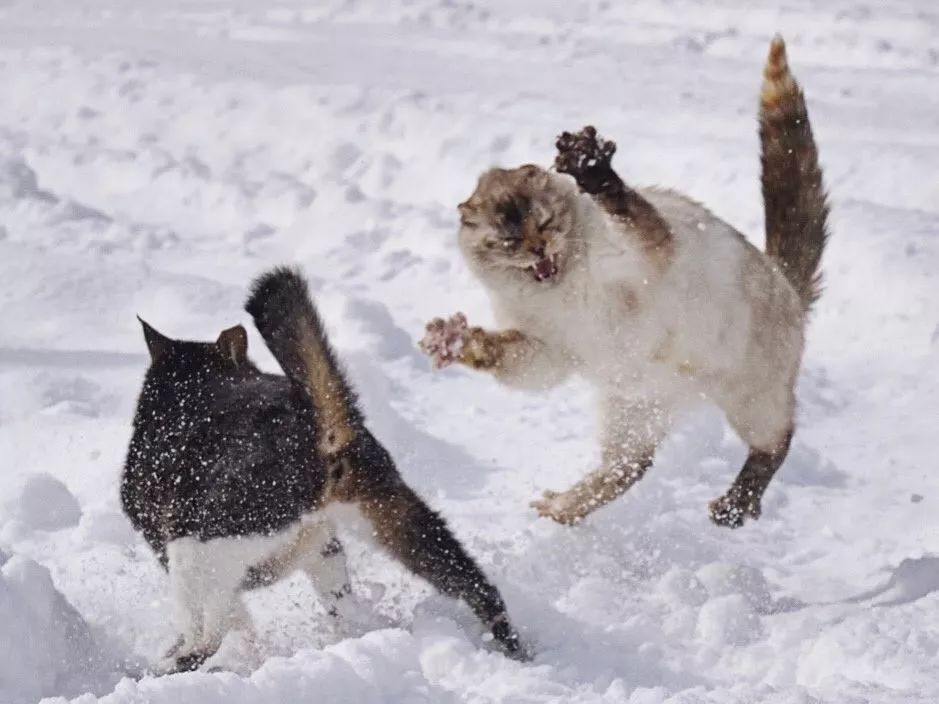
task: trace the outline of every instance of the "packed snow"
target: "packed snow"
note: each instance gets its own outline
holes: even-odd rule
[[[0,702],[259,702],[556,702],[654,704],[926,703],[939,701],[939,482],[934,447],[939,401],[939,16],[934,0],[788,0],[513,1],[485,0],[164,0],[7,0],[0,4],[0,482]],[[594,409],[586,385],[575,380],[552,393],[516,393],[465,369],[434,370],[417,348],[426,320],[464,310],[471,324],[492,323],[487,299],[456,251],[456,207],[487,166],[551,162],[555,134],[591,123],[620,144],[616,163],[630,182],[667,184],[693,195],[762,245],[755,111],[761,69],[770,36],[784,34],[794,70],[805,87],[833,205],[833,239],[824,261],[826,289],[811,323],[793,451],[765,498],[762,519],[734,532],[710,525],[705,506],[728,487],[746,452],[716,410],[690,414],[673,433],[648,476],[624,497],[572,529],[537,518],[527,504],[545,489],[566,489],[598,460]],[[154,677],[147,672],[173,640],[166,576],[119,510],[118,480],[147,356],[135,313],[175,337],[209,340],[246,316],[240,308],[251,276],[282,262],[303,266],[377,434],[394,452],[405,477],[450,523],[502,590],[512,615],[536,655],[525,664],[494,653],[468,610],[434,593],[348,530],[355,590],[375,604],[382,628],[351,633],[335,629],[301,576],[247,597],[259,630],[259,660],[225,670]],[[268,370],[275,364],[252,330],[251,355]]]

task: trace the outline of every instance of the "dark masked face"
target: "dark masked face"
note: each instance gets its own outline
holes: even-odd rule
[[[559,186],[549,173],[531,164],[512,170],[493,169],[482,176],[473,195],[459,207],[461,216],[460,238],[466,252],[484,267],[501,269],[539,284],[550,285],[561,278],[568,253],[568,238],[572,223],[571,191]]]

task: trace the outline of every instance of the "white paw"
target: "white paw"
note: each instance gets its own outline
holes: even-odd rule
[[[358,637],[369,632],[393,627],[394,623],[389,619],[378,612],[370,601],[362,599],[353,594],[348,594],[335,603],[335,613],[334,628],[338,636],[345,638]]]
[[[235,630],[227,634],[217,651],[205,661],[200,669],[210,672],[219,671],[226,671],[235,673],[242,676],[248,676],[262,664],[262,658],[253,634],[247,631]]]

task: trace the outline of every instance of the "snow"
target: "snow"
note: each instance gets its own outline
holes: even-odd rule
[[[78,524],[82,514],[78,500],[71,494],[65,484],[53,476],[41,472],[29,475],[20,493],[10,504],[11,519],[20,521],[23,529],[58,530],[72,527]]]
[[[81,616],[55,588],[48,570],[30,559],[16,555],[9,557],[0,554],[0,622],[4,623],[0,637],[0,681],[5,703],[31,702],[50,692],[85,692],[91,683],[117,682],[115,662],[109,658],[106,645],[90,628]]]
[[[939,180],[939,17],[932,0],[790,2],[711,0],[641,0],[634,3],[422,0],[226,1],[11,0],[0,5],[0,404],[0,703],[21,704],[46,696],[82,702],[608,702],[636,704],[922,703],[939,701],[939,481],[932,442],[939,410]],[[591,123],[618,143],[617,164],[630,181],[678,186],[762,243],[755,110],[762,60],[773,32],[786,36],[792,65],[806,90],[833,204],[833,240],[824,262],[826,289],[811,323],[793,451],[765,498],[761,520],[733,533],[709,524],[705,505],[726,490],[746,451],[715,410],[686,417],[662,450],[656,466],[629,494],[573,529],[538,520],[527,504],[545,489],[565,489],[598,460],[589,390],[578,380],[546,395],[514,392],[465,369],[434,371],[416,347],[426,321],[462,310],[472,324],[492,323],[486,297],[456,251],[456,207],[491,164],[550,163],[555,134]],[[407,480],[443,513],[500,587],[514,619],[537,653],[524,665],[491,652],[469,611],[437,595],[348,534],[355,590],[371,596],[390,627],[351,637],[335,632],[302,577],[249,596],[263,662],[250,674],[204,672],[156,678],[142,674],[172,642],[166,577],[119,510],[117,485],[146,356],[135,313],[172,335],[205,340],[246,317],[240,308],[251,276],[285,261],[303,265],[377,433],[393,451]],[[252,330],[250,352],[267,369],[274,364]]]

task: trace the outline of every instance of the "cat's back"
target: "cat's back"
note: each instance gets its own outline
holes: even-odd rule
[[[122,492],[137,499],[124,503],[133,522],[144,524],[153,520],[150,514],[173,517],[158,528],[171,537],[194,536],[204,540],[216,537],[270,533],[288,525],[313,506],[326,481],[315,459],[311,414],[285,377],[256,373],[186,378],[172,372],[148,374],[140,400],[125,471]]]

